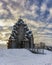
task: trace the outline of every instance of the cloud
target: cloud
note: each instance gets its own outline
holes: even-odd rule
[[[50,13],[50,16],[52,16],[52,8],[49,9]]]
[[[45,12],[47,8],[46,4],[43,3],[41,7],[41,11],[44,12]]]
[[[50,29],[51,27],[52,29],[52,24],[50,24],[46,27]]]
[[[42,41],[44,42],[45,39],[45,43],[48,43],[50,40],[50,44],[51,42],[52,38],[51,40],[52,36],[52,2],[51,4],[52,1],[50,0],[0,0],[0,18],[1,22],[0,20],[0,26],[3,25],[1,26],[6,26],[7,25],[8,27],[11,23],[11,26],[16,22],[19,16],[21,16],[21,18],[26,20],[26,22],[31,30],[33,30],[33,33],[36,41],[38,39],[39,42]],[[1,20],[1,18],[5,20],[3,21]],[[8,25],[9,20],[10,22]],[[4,21],[8,21],[6,22]],[[5,22],[5,24],[3,23]]]

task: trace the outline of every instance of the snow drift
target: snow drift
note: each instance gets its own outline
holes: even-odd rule
[[[7,49],[3,50],[5,49],[0,49],[0,65],[52,65],[52,52],[50,51],[44,50],[45,52],[45,54],[34,54],[29,51],[30,50],[22,49]]]

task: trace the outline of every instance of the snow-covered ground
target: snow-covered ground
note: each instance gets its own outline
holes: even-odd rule
[[[0,65],[52,65],[52,52],[50,51],[45,50],[45,54],[44,55],[42,54],[34,54],[29,51],[25,49],[0,49]]]

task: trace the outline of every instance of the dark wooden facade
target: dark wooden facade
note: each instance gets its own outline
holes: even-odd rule
[[[7,44],[8,44],[8,48],[33,48],[34,40],[33,36],[32,31],[29,30],[27,24],[26,25],[22,19],[19,19],[17,23],[13,26],[13,29],[10,37]]]

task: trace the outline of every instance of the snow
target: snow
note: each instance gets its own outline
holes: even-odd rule
[[[46,54],[34,54],[29,51],[30,50],[24,49],[0,49],[0,65],[52,65],[52,52],[47,50],[44,50],[44,53]]]

